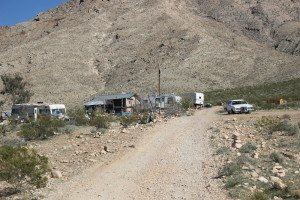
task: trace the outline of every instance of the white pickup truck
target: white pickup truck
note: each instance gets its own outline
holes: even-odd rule
[[[239,100],[231,100],[227,102],[224,106],[224,110],[229,114],[242,113],[249,113],[253,111],[254,111],[253,106],[246,101],[242,99],[237,99]]]

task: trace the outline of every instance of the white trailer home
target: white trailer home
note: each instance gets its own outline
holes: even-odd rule
[[[164,109],[171,107],[172,105],[179,104],[182,98],[181,97],[174,94],[164,94],[160,95],[153,95],[148,97],[142,98],[142,107],[146,109],[150,109],[155,110],[159,108]]]
[[[194,93],[189,93],[181,94],[180,96],[183,98],[190,98],[192,99],[195,106],[196,107],[203,107],[204,103],[204,95],[203,93],[193,92]]]
[[[12,107],[12,111],[11,116],[15,119],[20,119],[35,118],[35,120],[38,116],[42,116],[54,118],[67,119],[66,112],[66,108],[64,104],[45,104],[41,102],[40,102],[36,104],[14,104]]]

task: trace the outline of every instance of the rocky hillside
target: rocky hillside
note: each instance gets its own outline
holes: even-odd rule
[[[210,1],[198,0],[198,5],[197,10],[201,13],[205,13],[208,18],[212,19],[225,24],[230,29],[241,36],[245,36],[250,39],[263,43],[280,51],[295,55],[300,55],[300,0],[294,0],[283,1],[277,0],[236,0],[232,1],[228,0],[214,0]]]
[[[206,14],[210,11],[216,13],[212,7],[228,9],[216,0],[210,5],[198,0],[151,0],[71,0],[45,13],[41,13],[31,20],[11,27],[0,27],[0,74],[15,73],[20,72],[30,84],[34,95],[31,101],[62,102],[69,106],[80,104],[94,95],[100,93],[134,92],[143,95],[156,93],[157,87],[158,68],[162,69],[161,91],[165,93],[172,92],[203,91],[220,88],[236,87],[242,85],[251,85],[292,79],[300,77],[298,50],[293,51],[292,55],[274,50],[266,39],[251,40],[232,27],[227,23],[220,23],[226,19],[226,12],[220,10],[220,18]],[[243,0],[229,2],[241,10],[239,15],[243,15],[243,6],[250,4]],[[234,20],[229,12],[228,21]]]

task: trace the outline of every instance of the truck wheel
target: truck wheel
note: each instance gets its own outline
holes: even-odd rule
[[[231,114],[234,114],[234,112],[231,108]]]

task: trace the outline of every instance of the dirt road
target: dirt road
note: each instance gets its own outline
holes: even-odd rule
[[[46,199],[70,199],[74,200],[79,199],[103,199],[107,200],[118,199],[122,200],[127,199],[190,199],[226,199],[224,192],[220,189],[217,180],[211,178],[217,174],[217,169],[212,158],[212,151],[209,145],[209,137],[206,132],[209,125],[217,116],[215,113],[217,108],[198,111],[192,116],[181,117],[165,122],[160,123],[145,133],[145,137],[128,153],[110,164],[105,166],[96,164],[79,175],[71,179],[56,191],[52,191]]]

